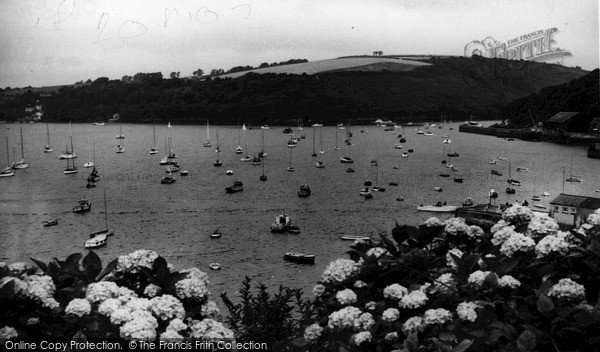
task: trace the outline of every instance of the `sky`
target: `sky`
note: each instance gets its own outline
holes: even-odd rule
[[[102,77],[117,79],[140,72],[162,72],[166,78],[172,72],[180,72],[182,77],[191,75],[195,70],[229,69],[233,67],[285,61],[291,59],[321,60],[350,55],[370,55],[373,51],[402,55],[464,55],[464,47],[472,41],[491,37],[501,43],[522,35],[549,28],[558,28],[554,38],[557,46],[573,54],[562,61],[564,65],[591,70],[599,66],[599,0],[264,0],[164,0],[0,0],[0,87],[53,86]]]

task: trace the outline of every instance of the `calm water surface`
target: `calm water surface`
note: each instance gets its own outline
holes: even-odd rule
[[[562,189],[563,166],[569,174],[573,159],[573,173],[583,177],[584,183],[565,183],[566,193],[597,196],[596,189],[600,188],[600,160],[587,158],[585,147],[518,141],[458,132],[458,124],[447,124],[442,129],[432,128],[433,136],[417,135],[414,127],[404,128],[407,140],[402,149],[394,149],[400,129],[390,132],[374,126],[353,126],[353,146],[344,145],[345,131],[335,127],[305,128],[295,133],[307,136],[294,148],[286,148],[288,137],[281,127],[243,131],[237,127],[210,126],[211,148],[205,148],[206,126],[156,126],[156,143],[160,151],[155,155],[148,154],[154,139],[152,125],[121,125],[125,140],[116,140],[120,125],[94,126],[87,124],[50,124],[50,139],[55,152],[42,153],[46,140],[46,124],[0,124],[0,166],[6,163],[6,136],[9,141],[9,160],[20,159],[20,128],[23,129],[25,160],[31,164],[28,169],[18,171],[15,177],[0,179],[0,260],[9,263],[31,257],[47,261],[54,257],[61,259],[74,252],[85,252],[84,243],[90,233],[104,228],[103,189],[107,193],[109,226],[116,232],[105,247],[97,250],[104,263],[137,249],[154,249],[180,269],[193,266],[209,271],[208,263],[219,262],[223,270],[210,272],[211,290],[216,295],[225,291],[234,294],[245,275],[273,287],[281,284],[311,290],[328,262],[344,256],[351,243],[339,240],[342,234],[371,235],[390,231],[395,222],[417,224],[432,215],[416,211],[416,206],[442,201],[458,206],[467,196],[486,203],[490,187],[499,190],[501,202],[521,200],[546,191],[551,194],[538,203],[546,206]],[[190,173],[172,185],[161,185],[159,179],[166,174],[159,161],[165,154],[165,143],[170,134],[181,167]],[[276,215],[286,212],[301,229],[300,235],[270,234],[269,227]],[[239,143],[250,156],[261,150],[263,133],[266,153],[265,168],[268,182],[258,181],[263,168],[239,160],[244,156],[233,153]],[[70,133],[73,137],[79,174],[64,175],[65,161],[58,158],[69,142]],[[282,255],[288,250],[316,254],[316,266],[305,266],[283,262]],[[508,161],[490,165],[489,160],[503,156],[511,160],[512,177],[524,182],[515,195],[505,195]],[[385,192],[375,193],[373,199],[365,200],[358,194],[366,179],[387,187]],[[101,178],[97,188],[85,189],[86,179],[91,169],[82,166],[94,158]],[[92,211],[86,214],[75,214],[70,211],[84,195],[93,203]],[[244,181],[244,192],[227,195],[224,189],[236,180]],[[313,192],[309,198],[298,198],[296,192],[303,183],[309,183]],[[213,167],[217,130],[223,167]],[[349,166],[338,161],[344,155],[353,157],[355,173],[344,172]],[[464,177],[462,185],[436,175],[446,172]],[[41,223],[48,218],[59,218],[58,226],[46,228]],[[441,162],[442,158],[454,164],[459,170],[453,173]],[[215,229],[221,229],[222,238],[210,240],[209,235]],[[127,149],[123,154],[114,153],[119,142]],[[454,141],[450,146],[442,143],[444,133]],[[326,163],[324,170],[313,167],[318,159]],[[451,147],[460,157],[444,157]],[[492,167],[502,172],[502,177],[489,175]],[[414,148],[409,158],[401,158],[401,152]],[[318,157],[313,157],[313,129]],[[294,172],[285,171],[290,162],[290,150]],[[517,167],[528,167],[529,173],[516,172]],[[378,160],[378,168],[369,164],[372,159]],[[231,177],[224,174],[229,168],[235,172]],[[400,183],[397,187],[387,185],[391,180]],[[444,188],[440,194],[432,189],[437,186]],[[335,151],[336,135],[340,149]]]

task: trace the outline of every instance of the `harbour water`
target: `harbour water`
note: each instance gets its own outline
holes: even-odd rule
[[[0,179],[0,262],[27,261],[29,257],[47,261],[55,257],[62,259],[74,252],[85,253],[84,244],[89,234],[104,228],[103,190],[107,193],[109,227],[115,231],[105,247],[96,250],[105,264],[119,255],[142,249],[154,249],[180,269],[194,266],[208,272],[210,262],[219,262],[222,270],[210,272],[211,290],[215,296],[226,291],[231,295],[238,290],[244,275],[272,287],[282,284],[310,291],[329,261],[345,256],[350,242],[339,240],[342,234],[377,236],[381,232],[389,233],[395,222],[417,224],[435,214],[416,212],[416,206],[444,201],[451,205],[458,205],[469,196],[479,203],[487,202],[490,188],[497,189],[501,203],[527,199],[530,205],[533,194],[550,193],[538,203],[545,206],[563,190],[563,166],[567,175],[571,172],[583,177],[583,183],[564,183],[565,193],[600,196],[595,190],[600,188],[600,160],[587,158],[585,147],[521,141],[458,132],[458,123],[430,128],[434,136],[417,135],[413,126],[404,129],[407,140],[402,149],[394,149],[400,129],[391,132],[375,126],[352,126],[352,146],[344,145],[345,131],[334,127],[306,127],[294,133],[307,136],[293,148],[285,146],[289,136],[282,133],[283,127],[242,131],[240,127],[210,126],[210,136],[213,147],[202,147],[206,137],[206,126],[156,126],[157,155],[148,154],[153,144],[153,125],[115,124],[96,126],[85,124],[50,124],[50,136],[53,153],[43,153],[46,137],[46,124],[0,124],[0,166],[6,163],[6,136],[9,140],[10,160],[20,159],[20,128],[24,129],[24,157],[31,167],[16,171],[16,176]],[[182,169],[190,171],[188,176],[178,176],[176,184],[164,185],[159,182],[166,169],[158,161],[165,156],[165,145],[168,135]],[[301,230],[299,235],[271,234],[268,227],[281,212],[287,213]],[[72,133],[79,172],[73,175],[64,175],[66,160],[58,160]],[[311,266],[283,262],[282,255],[290,251],[316,254],[316,264]],[[264,135],[266,182],[261,182],[262,168],[239,160],[246,155],[252,156],[261,150]],[[96,188],[86,189],[86,179],[91,170],[82,166],[93,159],[92,145],[95,145],[95,162],[101,178]],[[366,200],[358,194],[367,179],[386,188],[386,192],[374,192],[373,199]],[[522,182],[515,195],[506,195],[509,161],[500,161],[501,156],[511,161],[512,177]],[[83,196],[93,203],[90,213],[74,214],[71,210]],[[224,189],[236,180],[244,182],[244,192],[226,194]],[[307,198],[297,198],[297,189],[305,183],[310,185],[313,194]],[[223,166],[214,168],[217,129]],[[452,178],[439,178],[439,173],[462,176],[464,183],[455,183]],[[42,221],[58,218],[58,226],[42,227]],[[349,156],[355,160],[353,165],[340,164],[341,156]],[[218,239],[210,239],[209,234],[217,228],[224,234]],[[450,148],[461,155],[455,159],[447,157]],[[125,146],[125,153],[116,154],[117,143]],[[451,171],[441,160],[454,164],[458,171]],[[316,136],[315,147],[318,157],[313,157],[313,128]],[[325,169],[314,168],[317,160],[325,162]],[[122,141],[116,138],[120,126],[125,137]],[[233,153],[238,144],[244,149],[244,154]],[[503,176],[490,175],[491,168],[502,172]],[[451,144],[443,144],[444,134],[453,140]],[[400,155],[409,149],[414,149],[407,159]],[[290,151],[294,173],[286,170],[290,163]],[[516,172],[517,167],[528,168],[528,173]],[[224,174],[229,168],[235,173],[230,176]],[[372,160],[378,160],[378,167],[370,165]],[[356,173],[345,172],[350,165]],[[433,187],[441,187],[443,192],[435,192]],[[490,165],[490,159],[498,160],[496,165]],[[336,132],[339,149],[335,151]],[[399,186],[388,186],[393,180]]]

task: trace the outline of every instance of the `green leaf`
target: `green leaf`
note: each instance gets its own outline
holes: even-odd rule
[[[392,255],[397,256],[398,254],[398,250],[394,244],[383,234],[380,235],[380,236],[386,248]]]
[[[497,329],[492,329],[488,335],[488,342],[493,344],[494,343],[500,338],[505,336],[503,332],[502,331]]]
[[[15,291],[14,288],[15,284],[14,280],[10,279],[12,280],[6,282],[5,284],[0,287],[0,298],[4,301],[10,298],[14,295]]]
[[[537,340],[535,336],[531,331],[527,330],[525,330],[519,337],[517,340],[517,346],[521,352],[530,352],[534,351],[537,343]]]
[[[118,261],[118,259],[113,259],[115,260],[112,260],[98,276],[96,280],[96,281],[100,281],[104,277],[115,269],[117,265]]]
[[[74,269],[78,267],[79,266],[79,262],[82,258],[82,254],[80,253],[75,253],[68,256],[61,268],[64,271],[69,271]]]
[[[451,351],[454,352],[463,352],[465,351],[472,345],[473,341],[473,340],[466,339],[462,341]]]
[[[79,343],[83,343],[87,342],[87,338],[85,334],[80,330],[72,337],[71,341],[74,341]]]
[[[446,332],[440,332],[438,336],[441,341],[447,342],[451,342],[456,340],[456,336],[454,334]]]
[[[554,311],[554,305],[552,301],[545,295],[544,294],[540,294],[537,301],[537,308],[539,312],[545,316],[548,316],[553,309]]]
[[[156,275],[157,280],[159,281],[161,287],[162,287],[167,284],[168,281],[170,276],[170,271],[168,267],[168,264],[165,258],[158,256],[160,257],[156,258],[153,264],[153,269]]]
[[[292,341],[293,344],[298,347],[302,347],[307,345],[310,343],[307,340],[302,337],[298,338],[297,338]]]
[[[93,251],[91,249],[85,257],[84,257],[82,262],[83,268],[87,276],[89,282],[93,282],[102,270],[102,265],[101,260],[97,254]]]
[[[40,261],[30,257],[29,259],[31,260],[45,273],[47,272],[48,268],[46,264]]]

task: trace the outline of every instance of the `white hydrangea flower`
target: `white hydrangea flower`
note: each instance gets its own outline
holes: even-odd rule
[[[512,257],[517,251],[525,252],[532,251],[535,247],[535,241],[531,238],[519,233],[514,233],[503,243],[500,249],[501,253],[508,257]]]
[[[514,230],[513,226],[507,226],[500,229],[499,229],[495,232],[493,234],[491,241],[493,245],[497,246],[503,244],[509,238],[516,233]]]
[[[427,295],[422,291],[418,290],[414,290],[401,298],[399,305],[400,307],[410,309],[421,307],[427,303],[428,299]]]
[[[485,271],[477,270],[469,275],[468,282],[469,283],[473,284],[478,287],[479,287],[483,286],[485,278],[492,272],[490,271]]]
[[[517,289],[521,284],[518,280],[513,277],[509,275],[505,275],[498,279],[498,284],[500,288],[504,288]]]
[[[397,340],[398,338],[398,333],[396,332],[390,332],[392,333],[387,333],[384,338],[388,342],[392,342]]]
[[[353,335],[352,339],[355,345],[359,346],[364,342],[368,342],[372,341],[372,336],[370,332],[368,331],[363,331]]]
[[[500,230],[505,229],[503,228],[509,227],[514,230],[515,226],[504,220],[499,220],[498,222],[491,227],[490,231],[493,235],[494,234]]]
[[[484,232],[482,228],[476,225],[471,225],[469,226],[470,230],[470,234],[472,238],[481,238],[484,234]]]
[[[555,235],[547,235],[539,241],[535,247],[535,251],[538,258],[542,258],[554,252],[562,255],[566,255],[568,253],[571,246],[565,239],[564,237],[559,237]]]
[[[388,251],[386,249],[379,247],[373,247],[368,250],[366,254],[368,256],[373,256],[376,258],[378,258],[385,255]]]
[[[462,302],[457,306],[456,311],[460,319],[464,321],[474,322],[477,318],[476,308],[480,308],[480,305],[475,302]]]
[[[422,285],[419,288],[419,290],[423,292],[427,292],[427,290],[433,285],[430,283],[426,283]]]
[[[356,280],[356,281],[353,286],[356,288],[362,288],[367,286],[368,285],[364,282],[360,280]]]
[[[109,317],[113,314],[116,309],[121,308],[121,301],[115,298],[111,298],[104,301],[99,305],[97,310],[99,314]]]
[[[432,294],[438,294],[436,293],[445,294],[449,294],[453,293],[456,288],[456,283],[454,277],[452,273],[445,273],[440,275],[437,279],[434,280],[433,286],[430,292]]]
[[[171,295],[163,295],[150,299],[150,309],[153,314],[158,318],[164,321],[170,320],[175,318],[179,318],[181,319],[185,317],[185,310],[183,305],[178,299]]]
[[[92,283],[87,286],[86,299],[91,303],[97,303],[105,301],[106,299],[118,297],[119,293],[119,288],[117,284],[113,282],[107,281],[99,281],[101,282]]]
[[[177,331],[169,329],[167,329],[160,335],[159,339],[163,341],[175,342],[179,342],[183,341],[183,336],[178,333]]]
[[[37,325],[41,322],[41,319],[37,317],[30,317],[32,318],[28,318],[26,325],[30,326]]]
[[[442,226],[442,223],[438,218],[434,217],[430,217],[424,223],[426,227],[429,227]]]
[[[365,309],[368,310],[375,310],[376,306],[376,302],[372,301],[370,301],[365,304]]]
[[[304,332],[304,339],[308,341],[314,341],[318,339],[322,334],[324,328],[319,325],[315,323],[306,328]]]
[[[32,275],[24,277],[22,282],[27,286],[22,288],[24,289],[23,293],[28,297],[39,302],[41,302],[48,298],[52,298],[55,292],[55,286],[53,281],[50,276],[42,275]]]
[[[345,305],[352,304],[356,302],[357,300],[357,295],[350,289],[345,289],[336,293],[336,298],[340,304]]]
[[[226,328],[223,324],[212,319],[207,318],[201,321],[194,320],[189,324],[190,336],[191,338],[200,339],[216,340],[233,339],[235,334],[230,329]]]
[[[123,305],[126,308],[132,311],[141,310],[145,310],[150,311],[150,309],[152,304],[150,300],[146,298],[143,298],[133,297]]]
[[[528,223],[534,216],[533,211],[529,208],[518,204],[514,204],[509,208],[505,210],[502,216],[503,220],[504,220],[512,224],[521,224]]]
[[[538,214],[536,213],[529,223],[527,229],[528,234],[533,238],[537,238],[546,235],[553,235],[557,233],[559,229],[559,226],[555,219],[552,218],[546,214]]]
[[[60,305],[53,297],[49,297],[44,299],[43,299],[41,303],[42,306],[51,310],[57,310],[60,306]]]
[[[404,287],[399,284],[396,284],[396,283],[391,285],[384,288],[383,293],[385,298],[390,299],[400,300],[402,297],[408,293],[408,290]]]
[[[18,333],[16,329],[12,327],[8,326],[4,326],[4,327],[0,329],[0,341],[9,340],[18,337]]]
[[[313,295],[317,297],[321,297],[322,295],[325,291],[325,286],[321,284],[316,284],[313,288]]]
[[[436,309],[430,309],[426,311],[423,316],[423,323],[427,326],[435,324],[441,325],[451,321],[452,319],[452,313],[444,308],[440,308]]]
[[[449,250],[446,255],[446,262],[447,266],[452,267],[450,268],[457,270],[458,266],[456,262],[452,256],[452,254],[459,258],[462,258],[463,254],[464,254],[460,249],[456,248]]]
[[[402,327],[402,329],[403,333],[407,335],[411,333],[417,333],[423,331],[425,327],[424,321],[422,317],[418,316],[414,316],[406,320]]]
[[[209,301],[203,305],[201,309],[201,314],[205,317],[211,318],[215,319],[220,317],[221,316],[220,311],[216,303],[212,301]]]
[[[87,315],[91,312],[91,305],[87,299],[73,299],[69,303],[65,309],[65,314],[80,317]]]
[[[26,272],[30,267],[27,263],[21,262],[17,262],[9,265],[8,268],[12,276],[21,278],[22,276],[26,274]]]
[[[365,312],[367,313],[362,313],[354,322],[354,328],[357,330],[367,330],[371,328],[371,326],[375,324],[375,321],[371,313]]]
[[[176,318],[172,320],[171,320],[168,325],[166,329],[168,330],[172,330],[177,332],[185,330],[188,328],[188,325],[184,323],[182,319]]]
[[[188,278],[178,281],[175,286],[177,297],[181,299],[186,300],[197,302],[204,302],[208,297],[209,293],[206,280],[195,277]]]
[[[589,224],[594,225],[600,225],[600,209],[596,209],[594,213],[589,215],[587,218],[586,222]]]
[[[138,297],[133,291],[126,287],[119,287],[118,298],[123,304],[128,303],[131,299],[135,298],[139,298]]]
[[[443,222],[444,228],[444,232],[448,235],[452,236],[456,236],[465,235],[469,237],[473,237],[470,227],[466,223],[464,219],[455,217],[447,219]]]
[[[397,320],[399,318],[400,314],[398,309],[394,308],[387,308],[382,314],[382,320],[388,322],[393,322]]]
[[[128,309],[123,307],[119,307],[119,308],[114,309],[110,317],[110,320],[113,325],[120,325],[130,320],[131,316],[131,310]]]
[[[359,264],[352,260],[346,259],[337,259],[329,264],[326,268],[322,275],[322,281],[326,283],[341,283],[357,274],[359,270]]]
[[[585,287],[577,283],[569,278],[560,279],[559,282],[551,287],[548,293],[548,296],[557,299],[567,300],[571,301],[578,300],[583,300],[585,297]]]
[[[359,318],[363,312],[358,308],[349,306],[341,309],[330,314],[328,318],[328,327],[332,329],[341,329],[346,328],[353,327],[355,323]]]
[[[136,317],[126,322],[121,326],[120,331],[120,336],[125,339],[139,341],[139,340],[150,341],[154,340],[156,337],[156,320],[150,314],[150,318],[155,320],[140,318]]]
[[[152,269],[154,261],[159,257],[158,253],[154,251],[150,250],[137,250],[133,252],[119,257],[116,269],[117,271],[122,272],[136,273],[139,272],[141,267]]]
[[[149,284],[144,290],[144,295],[149,298],[153,298],[159,295],[162,291],[161,287],[155,284]]]
[[[180,271],[180,273],[185,273],[187,274],[187,278],[195,278],[201,280],[203,280],[206,284],[207,286],[209,283],[208,278],[208,274],[194,267],[194,268],[185,269]]]

